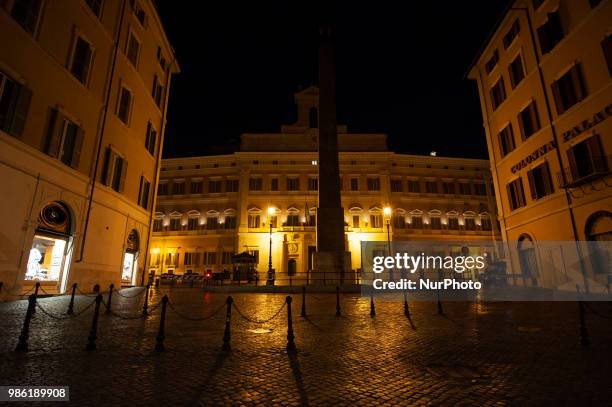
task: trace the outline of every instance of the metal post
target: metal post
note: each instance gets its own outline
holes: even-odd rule
[[[106,305],[106,310],[105,314],[109,314],[111,313],[112,297],[114,286],[115,285],[111,283],[109,287],[108,302]]]
[[[392,256],[391,252],[391,248],[390,229],[390,217],[386,219],[387,238],[387,242],[388,256]],[[395,281],[394,278],[393,269],[389,269],[389,276],[391,281]]]
[[[300,316],[302,317],[306,317],[306,286],[302,286],[302,297],[301,312]]]
[[[288,318],[287,339],[287,344],[286,349],[288,353],[294,353],[297,351],[296,346],[294,340],[294,336],[292,324],[292,313],[291,309],[292,299],[291,295],[286,297],[287,307]]]
[[[268,278],[266,284],[267,285],[274,285],[274,280],[272,266],[272,227],[271,216],[269,216],[269,252],[268,273]]]
[[[156,337],[156,341],[155,350],[157,352],[161,352],[165,351],[164,341],[165,337],[165,321],[166,311],[168,300],[168,296],[164,295],[162,298],[162,307],[160,316],[160,320],[158,333]]]
[[[99,284],[95,284],[93,290],[94,293],[100,293],[100,286]]]
[[[371,298],[370,305],[370,317],[372,318],[376,315],[375,306],[373,298],[373,293],[371,293],[371,295],[370,300]]]
[[[150,284],[146,284],[146,289],[144,303],[142,311],[142,316],[144,317],[148,315],[148,302],[149,296]]]
[[[15,349],[17,351],[27,352],[28,350],[29,327],[33,312],[36,306],[36,296],[33,294],[28,297],[28,306],[24,320],[23,326],[20,334],[18,343]]]
[[[101,294],[97,294],[95,301],[95,307],[93,317],[92,324],[88,338],[88,342],[85,350],[91,351],[96,350],[97,328],[98,321],[99,315],[100,304],[101,304],[103,298]]]
[[[77,283],[73,283],[72,288],[71,298],[70,301],[67,312],[69,315],[73,314],[74,302],[77,285]]]
[[[581,300],[578,302],[579,306],[579,312],[580,334],[580,342],[581,346],[586,347],[590,347],[590,340],[588,331],[586,323],[586,315],[584,302]]]
[[[341,316],[340,299],[340,297],[339,286],[336,286],[336,316]]]
[[[231,351],[231,347],[230,343],[231,337],[230,327],[231,319],[231,311],[233,300],[234,299],[229,295],[226,301],[227,305],[226,319],[222,350],[225,351]]]

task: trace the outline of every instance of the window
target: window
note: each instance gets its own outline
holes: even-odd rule
[[[77,37],[74,46],[70,70],[74,77],[82,83],[87,84],[91,65],[93,52],[90,43],[85,40],[81,37]]]
[[[405,216],[400,214],[397,214],[393,216],[393,226],[394,228],[403,229],[405,228]]]
[[[497,64],[499,60],[499,54],[497,49],[496,49],[490,59],[486,62],[485,66],[485,70],[488,75],[493,69],[494,69]]]
[[[114,150],[109,147],[106,152],[103,175],[103,183],[118,192],[123,192],[127,170],[127,161]]]
[[[199,253],[193,252],[186,252],[184,255],[184,265],[191,265],[195,266],[199,265]]]
[[[359,228],[360,226],[360,216],[358,215],[353,215],[352,218],[352,227],[355,228]]]
[[[299,215],[295,214],[291,214],[287,216],[286,226],[299,226],[300,224],[299,219]]]
[[[583,77],[580,64],[576,64],[572,68],[556,81],[552,83],[552,88],[556,109],[558,114],[561,114],[577,103],[584,99],[587,95],[587,93]]]
[[[190,217],[189,219],[188,217],[187,229],[190,230],[195,230],[199,229],[199,218],[197,217]]]
[[[500,78],[490,90],[491,97],[491,101],[493,110],[496,110],[506,98],[506,94],[504,84],[503,78]]]
[[[162,183],[160,183],[158,184],[158,188],[157,195],[159,196],[168,195],[168,183],[166,182]]]
[[[507,192],[511,210],[515,210],[521,207],[525,206],[526,202],[525,201],[524,191],[522,182],[521,177],[507,184]]]
[[[299,189],[299,178],[287,178],[286,183],[288,192],[289,191],[298,191]]]
[[[508,32],[504,35],[503,40],[504,49],[507,49],[518,35],[520,31],[520,27],[519,22],[518,20],[515,20]]]
[[[179,217],[175,217],[170,219],[170,230],[172,231],[176,231],[181,230],[181,220]]]
[[[455,194],[455,184],[452,182],[443,182],[443,188],[444,194]]]
[[[130,0],[132,11],[135,16],[141,25],[144,26],[146,21],[146,13],[138,2],[134,0]]]
[[[381,214],[371,214],[370,217],[370,227],[373,228],[382,228],[383,224],[383,218]]]
[[[544,161],[544,163],[538,166],[531,170],[527,173],[532,200],[536,200],[553,193],[553,189],[548,163]]]
[[[163,219],[155,219],[153,223],[153,231],[156,232],[162,231],[163,227]]]
[[[378,178],[368,178],[367,181],[367,187],[368,191],[379,191],[380,189],[380,179]]]
[[[535,101],[535,99],[525,108],[519,113],[518,119],[521,132],[522,139],[524,140],[528,138],[540,129],[540,123]]]
[[[15,21],[21,25],[25,30],[32,34],[36,32],[41,12],[42,4],[42,0],[14,0],[12,9],[11,10],[11,15]]]
[[[499,140],[500,152],[501,156],[504,157],[516,148],[514,138],[512,124],[508,122],[508,125],[503,129],[502,129],[498,135]]]
[[[248,217],[248,227],[251,228],[259,228],[260,226],[260,215],[256,214],[249,214]]]
[[[220,180],[210,180],[209,183],[209,193],[218,193],[222,192],[222,181]]]
[[[316,226],[316,215],[314,214],[309,214],[306,219],[307,226]]]
[[[31,97],[31,91],[27,88],[9,78],[4,73],[0,72],[0,129],[7,133],[16,137],[21,136],[26,120],[29,108]]]
[[[488,231],[492,230],[492,226],[491,219],[488,217],[481,217],[481,229],[487,231]]]
[[[132,101],[133,97],[131,91],[126,88],[122,86],[120,89],[119,97],[117,107],[117,115],[121,121],[127,125],[128,123],[129,125],[131,107],[132,105]]]
[[[226,186],[225,184],[226,190],[226,192],[238,192],[238,190],[239,180],[235,179],[230,179],[232,180],[226,180]]]
[[[429,193],[436,193],[438,192],[437,187],[437,183],[434,181],[426,181],[425,185],[426,187],[426,192]]]
[[[252,191],[261,191],[262,189],[262,178],[250,178],[249,181],[249,190]]]
[[[438,216],[432,216],[430,219],[431,230],[432,229],[437,230],[441,229],[441,218]]]
[[[201,194],[203,191],[203,181],[197,180],[192,180],[190,183],[190,193],[193,194]]]
[[[309,178],[308,181],[308,190],[311,191],[317,191],[318,189],[318,179],[316,178]]]
[[[151,156],[155,155],[157,136],[157,132],[154,128],[151,122],[147,122],[147,127],[145,139],[145,147]]]
[[[131,62],[134,67],[138,67],[138,63],[140,48],[140,43],[134,34],[131,31],[129,34],[126,51],[127,58]]]
[[[236,217],[232,215],[230,216],[226,216],[225,219],[224,225],[225,229],[235,229],[236,227]]]
[[[98,17],[100,17],[101,12],[102,8],[102,4],[103,0],[86,0],[86,2],[92,12]]]
[[[183,195],[185,192],[185,183],[182,181],[176,181],[174,182],[173,183],[173,187],[172,191],[173,195]]]
[[[420,192],[420,185],[418,181],[416,180],[408,180],[408,190],[409,192],[418,193]]]
[[[218,221],[218,217],[214,216],[211,216],[207,218],[206,227],[207,230],[214,230],[218,229],[219,224]]]
[[[210,266],[211,265],[215,265],[216,263],[217,252],[206,252],[205,264]]]
[[[259,263],[259,250],[249,250],[249,254],[255,257],[255,264]]]
[[[458,230],[459,228],[458,218],[456,217],[449,217],[448,220],[448,229],[453,230]]]
[[[159,80],[157,75],[154,75],[152,89],[152,96],[157,106],[160,107],[162,106],[163,91],[163,87],[160,81]]]
[[[318,112],[316,107],[311,107],[309,110],[309,128],[318,128]]]
[[[419,215],[413,215],[411,218],[411,227],[414,228],[419,228],[419,229],[423,227],[422,217]]]
[[[476,182],[478,183],[474,183],[474,191],[475,195],[482,196],[486,196],[487,192],[486,191],[486,186],[484,183]]]
[[[604,153],[599,135],[595,135],[577,144],[567,151],[572,179],[577,180],[593,175],[601,173],[605,173],[609,170],[605,154]]]
[[[402,181],[401,179],[392,179],[390,184],[391,190],[391,192],[403,192],[403,188]]]
[[[143,208],[148,210],[149,204],[150,185],[150,181],[148,180],[143,176],[140,177],[140,182],[138,198],[138,204]]]
[[[170,266],[178,267],[180,255],[179,253],[167,253],[166,256],[165,261],[165,265]]]
[[[228,265],[232,264],[232,257],[234,256],[234,252],[230,252],[224,251],[222,253],[222,264],[224,265]]]
[[[459,183],[459,190],[461,195],[471,195],[471,187],[469,183]]]
[[[165,70],[166,66],[166,60],[163,55],[161,47],[158,46],[157,51],[157,59],[159,64],[161,68]]]
[[[601,43],[604,55],[605,58],[607,63],[609,74],[611,77],[612,75],[612,34],[608,35],[607,35]]]
[[[359,189],[359,179],[357,178],[351,178],[350,181],[350,185],[351,191],[358,191]]]
[[[465,218],[465,229],[469,231],[472,231],[476,229],[475,220],[474,218],[470,217],[469,218]]]
[[[511,86],[514,89],[525,77],[521,55],[519,54],[510,64],[508,68]]]
[[[544,24],[537,29],[537,33],[540,45],[541,53],[545,54],[549,52],[563,39],[565,34],[563,28],[559,12],[555,10],[555,12],[546,14],[548,18]]]
[[[270,190],[273,191],[278,191],[279,189],[279,182],[278,178],[272,178],[271,181]]]
[[[83,131],[78,125],[66,117],[58,109],[51,109],[47,133],[46,150],[48,155],[58,159],[65,164],[74,168],[78,168],[83,139]]]

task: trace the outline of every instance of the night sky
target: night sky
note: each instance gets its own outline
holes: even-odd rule
[[[487,158],[487,151],[476,84],[464,78],[467,69],[507,4],[509,0],[479,0],[460,2],[450,1],[443,2],[388,2],[336,2],[334,8],[338,123],[347,124],[350,132],[382,132],[388,134],[390,147],[397,152],[426,155],[433,149],[443,156]],[[159,8],[163,22],[178,59],[182,72],[173,79],[163,157],[174,157],[226,153],[237,149],[240,134],[246,132],[279,132],[281,124],[291,124],[295,119],[294,92],[316,83],[318,30],[321,12],[313,2],[248,2],[242,3],[193,1],[186,8],[186,2],[161,0]]]

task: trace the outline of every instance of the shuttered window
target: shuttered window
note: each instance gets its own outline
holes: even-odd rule
[[[22,135],[27,117],[31,99],[31,91],[27,88],[16,82],[0,71],[0,129],[5,132],[13,136],[18,137]]]
[[[519,178],[507,184],[507,188],[508,198],[511,210],[515,210],[525,205],[526,203],[525,199],[523,186],[521,178]]]
[[[552,84],[552,88],[556,109],[558,114],[561,114],[577,103],[586,98],[587,94],[586,88],[580,64],[576,64],[567,72]]]
[[[149,205],[150,185],[150,181],[149,181],[143,176],[141,176],[140,181],[138,204],[144,209],[148,209]]]
[[[553,193],[553,188],[550,173],[549,166],[547,162],[542,164],[529,171],[528,172],[528,178],[531,196],[533,200],[536,200]]]
[[[106,151],[105,162],[103,174],[103,183],[118,192],[123,192],[124,190],[125,181],[128,163],[126,159],[121,156],[114,150],[112,148],[108,147]]]
[[[52,157],[56,158],[65,164],[75,169],[79,166],[83,140],[83,130],[75,123],[69,119],[60,111],[56,109],[50,109],[46,141],[46,153]]]
[[[77,37],[74,47],[71,66],[70,65],[70,70],[74,77],[82,83],[87,84],[93,55],[91,45],[81,37]]]
[[[540,129],[540,124],[539,117],[535,101],[533,101],[519,113],[518,119],[521,131],[521,135],[523,140],[528,138]]]

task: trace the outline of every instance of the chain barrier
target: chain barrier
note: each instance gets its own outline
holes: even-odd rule
[[[34,284],[29,290],[24,293],[20,294],[11,294],[10,290],[9,292],[7,292],[8,297],[9,296],[16,297],[22,297],[26,296],[35,289],[36,286]]]
[[[79,293],[79,295],[81,295],[92,298],[98,297],[96,296],[99,294],[103,295],[109,292],[107,291],[96,293],[88,294],[84,292],[77,286],[77,290]]]
[[[185,315],[178,311],[170,301],[168,301],[168,305],[172,311],[176,313],[180,318],[191,321],[202,321],[210,319],[216,315],[222,310],[226,308],[226,304],[224,303],[219,307],[212,313],[206,316],[202,317],[190,317]]]
[[[127,295],[121,294],[120,290],[114,291],[114,295],[115,294],[123,298],[135,298],[141,295],[145,292],[146,292],[146,287],[142,287],[142,290],[133,295]]]
[[[95,301],[95,298],[92,302],[81,310],[73,314],[69,315],[55,315],[51,312],[47,310],[38,302],[36,302],[36,305],[43,313],[44,314],[53,319],[60,320],[72,319],[81,315],[94,305]]]
[[[287,303],[286,301],[285,301],[276,313],[270,317],[266,319],[260,320],[246,316],[239,308],[235,302],[233,305],[234,309],[235,309],[239,316],[240,316],[247,321],[251,323],[260,324],[264,324],[269,322],[276,318],[282,311],[285,307]]]
[[[588,302],[584,302],[584,304],[589,311],[598,316],[605,319],[611,319],[612,321],[612,316],[605,315],[599,312],[592,308],[590,304]]]

